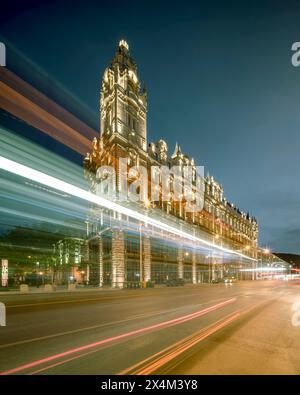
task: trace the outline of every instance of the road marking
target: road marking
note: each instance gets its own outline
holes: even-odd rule
[[[129,338],[133,336],[143,334],[155,330],[164,329],[168,327],[183,323],[202,316],[236,301],[236,298],[232,298],[198,311],[193,313],[146,327],[138,329],[108,338],[92,343],[74,348],[58,354],[53,355],[28,363],[22,365],[8,370],[0,373],[0,375],[8,375],[20,372],[64,357],[73,354],[90,349],[100,346],[110,344],[116,341]]]
[[[31,307],[47,305],[65,304],[72,303],[81,303],[95,301],[102,301],[123,299],[141,297],[146,295],[122,295],[124,296],[108,297],[95,298],[83,299],[78,299],[66,300],[49,302],[31,303],[22,304],[16,305],[7,305],[7,309],[14,308]]]
[[[35,371],[28,373],[28,375],[35,375],[42,372],[53,368],[61,365],[72,361],[85,356],[90,355],[99,351],[99,349],[95,349],[97,350],[92,350],[81,354],[58,362],[39,369]],[[102,350],[105,348],[109,347],[109,345],[105,346],[107,347],[102,347],[101,350]]]

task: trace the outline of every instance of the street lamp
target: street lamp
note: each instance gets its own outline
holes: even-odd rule
[[[212,257],[212,253],[210,250],[209,255],[208,255],[204,258],[208,259],[208,282],[211,283],[211,263]]]
[[[146,208],[150,208],[151,206],[151,201],[148,199],[146,199],[144,203],[144,204]]]
[[[43,274],[44,274],[41,270],[39,273],[38,271],[39,277],[40,275],[42,285],[44,285],[44,279]]]

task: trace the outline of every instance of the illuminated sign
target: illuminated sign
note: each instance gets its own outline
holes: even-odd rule
[[[6,309],[4,304],[0,302],[0,326],[6,326]]]
[[[6,287],[8,284],[8,260],[4,259],[2,259],[2,273],[1,277],[2,287]]]

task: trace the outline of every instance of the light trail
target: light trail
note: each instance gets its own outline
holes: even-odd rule
[[[251,261],[258,261],[240,252],[220,246],[208,241],[195,236],[162,222],[116,203],[78,187],[36,170],[1,156],[0,157],[0,168],[11,173],[60,191],[89,202],[111,210],[157,228],[191,241],[206,245],[216,250],[241,257]]]
[[[282,267],[262,267],[262,268],[244,269],[240,269],[240,271],[245,272],[268,272],[281,271],[285,271],[289,269]]]
[[[130,367],[118,373],[118,375],[147,375],[152,374],[159,369],[191,348],[236,320],[241,318],[262,306],[271,302],[274,298],[269,300],[260,302],[249,308],[242,310],[240,309],[232,313],[203,329],[165,348]]]
[[[152,361],[141,368],[135,370],[131,372],[129,369],[119,374],[125,374],[138,375],[147,375],[151,374],[172,360],[196,345],[207,338],[228,325],[241,316],[238,312],[234,314],[231,314],[225,319],[218,321],[211,326],[189,337],[182,340],[169,348],[169,353],[166,349],[157,354],[164,354],[153,361]]]
[[[90,147],[90,141],[99,134],[96,131],[57,103],[52,100],[24,81],[6,68],[0,67],[0,100],[1,108],[16,117],[24,121],[38,130],[82,155],[86,154]],[[56,89],[58,88],[56,83]]]
[[[146,327],[138,329],[105,339],[89,344],[68,350],[64,352],[57,354],[41,359],[16,367],[0,373],[0,375],[9,375],[17,373],[46,363],[51,362],[64,357],[80,352],[92,349],[99,346],[104,346],[112,343],[116,341],[129,338],[133,336],[142,334],[150,332],[154,330],[158,330],[167,328],[171,326],[177,325],[200,317],[232,303],[236,301],[236,298],[232,298],[193,313],[170,320],[166,321]],[[55,366],[59,365],[55,362]],[[80,358],[81,354],[77,357]],[[64,364],[64,361],[60,362]]]
[[[96,329],[127,323],[139,319],[152,318],[155,316],[159,316],[176,312],[177,308],[173,309],[159,310],[153,312],[140,314],[129,317],[125,319],[114,321],[110,321],[90,326],[66,331],[62,332],[54,333],[48,335],[32,338],[21,340],[10,343],[0,344],[0,349],[4,349],[16,346],[21,345],[38,342],[44,340],[52,339],[65,336],[72,334],[76,334]],[[136,293],[133,298],[135,299],[138,297]],[[207,304],[206,302],[202,304]],[[121,297],[124,298],[124,295]]]

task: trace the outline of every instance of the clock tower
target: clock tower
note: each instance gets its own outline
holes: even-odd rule
[[[143,156],[147,151],[147,128],[146,124],[147,106],[147,94],[145,89],[141,89],[141,85],[137,73],[137,67],[129,52],[129,47],[126,41],[120,40],[116,53],[110,65],[104,72],[102,83],[100,104],[101,120],[101,136],[105,145],[109,142],[112,144],[117,140],[122,145],[129,148],[130,147],[143,152],[137,154]]]

